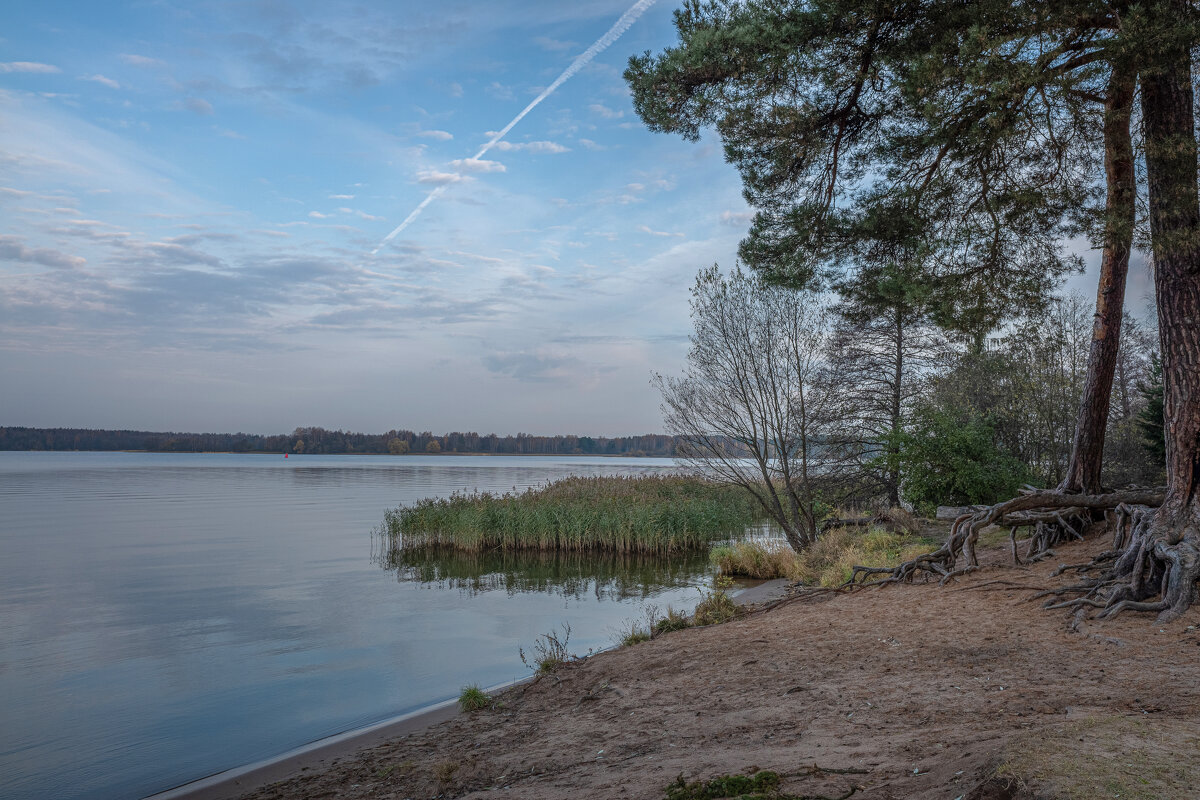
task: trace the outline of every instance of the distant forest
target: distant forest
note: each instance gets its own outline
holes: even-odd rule
[[[675,455],[676,437],[653,434],[612,438],[568,435],[538,436],[522,433],[512,436],[455,432],[439,435],[426,431],[393,430],[380,434],[354,433],[317,427],[297,428],[290,434],[275,435],[159,432],[57,428],[0,427],[0,450],[71,451],[76,450],[95,451],[206,452],[340,454],[423,454],[434,453],[556,455],[608,455],[669,457]]]

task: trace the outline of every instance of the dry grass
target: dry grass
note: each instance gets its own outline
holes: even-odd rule
[[[1126,798],[1130,800],[1196,797],[1195,777],[1200,771],[1200,738],[1193,723],[1165,718],[1118,716],[1089,717],[1012,743],[1006,750],[1006,758],[997,771],[997,779],[1015,789],[1024,789],[1029,796],[1062,798],[1066,800],[1092,800],[1096,798]]]
[[[721,575],[766,579],[783,578],[808,584],[832,587],[846,583],[855,565],[878,567],[894,566],[936,547],[937,541],[912,534],[891,533],[880,529],[854,529],[842,528],[829,531],[803,553],[796,553],[783,541],[747,541],[714,548],[710,557]]]

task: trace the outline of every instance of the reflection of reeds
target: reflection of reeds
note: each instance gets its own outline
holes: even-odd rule
[[[395,571],[399,580],[443,585],[473,593],[503,591],[507,593],[540,592],[579,598],[589,594],[604,599],[648,598],[665,589],[692,586],[711,569],[704,552],[692,552],[666,556],[595,551],[542,551],[520,550],[465,551],[453,548],[402,549],[395,538],[386,536],[376,557],[381,567]]]
[[[469,551],[508,550],[580,551],[603,550],[625,553],[669,553],[701,548],[742,529],[760,516],[750,496],[742,489],[686,476],[608,476],[600,477],[569,477],[526,492],[500,495],[489,493],[458,494],[446,499],[429,499],[385,513],[385,530],[405,548],[451,547]]]

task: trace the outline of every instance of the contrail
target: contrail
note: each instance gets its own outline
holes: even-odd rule
[[[637,0],[613,25],[605,34],[582,53],[544,90],[502,129],[494,135],[475,155],[472,160],[478,160],[502,139],[533,109],[564,83],[590,62],[594,57],[614,43],[656,0]],[[380,249],[410,225],[435,198],[441,195],[448,188],[449,184],[444,184],[431,191],[417,207],[392,231],[391,231],[370,254],[376,255]]]

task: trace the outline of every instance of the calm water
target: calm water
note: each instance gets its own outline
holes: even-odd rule
[[[0,452],[0,796],[7,798],[135,798],[455,696],[465,684],[491,685],[528,675],[517,654],[540,634],[569,621],[573,652],[611,645],[616,629],[648,604],[693,606],[706,569],[702,557],[671,561],[537,557],[406,558],[372,535],[386,508],[459,490],[523,488],[569,474],[634,473],[670,469],[670,460],[515,457],[181,455]]]

